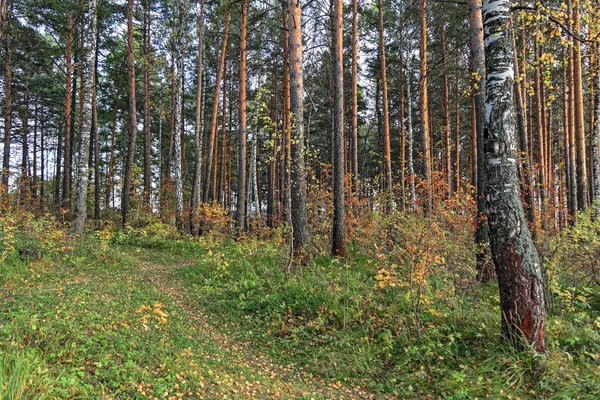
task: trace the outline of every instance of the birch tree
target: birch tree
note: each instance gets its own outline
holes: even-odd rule
[[[84,229],[87,217],[87,197],[89,177],[88,171],[89,165],[89,155],[90,139],[92,123],[92,86],[94,82],[95,60],[97,41],[97,4],[98,0],[89,0],[87,37],[86,42],[88,45],[85,62],[85,69],[86,77],[84,85],[84,92],[83,113],[81,135],[81,143],[79,159],[76,198],[74,217],[72,228],[72,232],[76,234],[81,234]]]
[[[516,160],[517,156],[516,126],[513,97],[514,62],[509,20],[513,0],[483,0],[483,18],[486,64],[486,107],[484,137],[486,177],[485,199],[489,224],[491,249],[499,284],[503,334],[518,346],[523,339],[537,351],[545,351],[545,307],[543,281],[539,256],[532,240],[520,199]]]

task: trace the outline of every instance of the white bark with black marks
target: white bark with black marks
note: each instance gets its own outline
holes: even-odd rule
[[[491,247],[499,284],[502,316],[502,330],[504,335],[517,345],[523,340],[540,352],[545,350],[545,306],[542,273],[539,256],[532,240],[520,199],[516,160],[517,156],[516,124],[513,99],[514,61],[509,19],[513,0],[484,0],[483,5],[483,20],[487,76],[486,83],[486,117],[484,134],[485,172],[487,178],[485,194]]]
[[[86,42],[89,46],[86,53],[85,68],[86,77],[84,87],[84,93],[83,114],[81,134],[81,143],[79,160],[75,210],[72,228],[72,232],[76,234],[83,233],[87,217],[87,198],[89,178],[88,172],[89,164],[89,155],[90,139],[92,124],[92,86],[94,82],[95,59],[97,42],[97,37],[96,33],[97,27],[97,0],[89,0],[89,7],[88,16],[89,26],[87,32],[87,38]]]

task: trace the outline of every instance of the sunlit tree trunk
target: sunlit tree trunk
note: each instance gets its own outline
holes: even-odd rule
[[[73,33],[74,28],[72,15],[70,12],[67,17],[67,35],[66,48],[65,65],[66,73],[65,77],[66,81],[65,86],[65,112],[64,157],[64,167],[62,187],[62,203],[64,207],[69,207],[71,192],[71,180],[72,174],[71,170],[72,152],[72,98],[74,91],[72,87],[72,76],[73,72],[72,61]]]
[[[172,169],[174,177],[175,189],[175,220],[177,228],[181,230],[183,223],[183,136],[183,78],[184,60],[183,47],[184,35],[183,31],[187,10],[187,4],[181,0],[176,1],[176,16],[177,20],[176,33],[174,43],[175,67],[175,72],[174,76],[175,82],[174,125],[173,142],[174,155]]]
[[[575,135],[577,171],[578,181],[577,196],[578,210],[586,210],[588,202],[588,186],[585,136],[584,125],[584,115],[582,73],[581,47],[580,42],[577,38],[573,37],[573,63],[574,83],[573,87],[574,97],[575,127]],[[580,0],[573,0],[573,20],[574,22],[573,31],[575,35],[580,35]]]
[[[425,180],[425,211],[427,215],[431,214],[433,207],[432,176],[430,127],[428,101],[428,83],[427,60],[427,10],[428,0],[420,0],[420,32],[421,36],[420,43],[420,118],[420,132],[422,137],[423,147],[423,173]]]
[[[201,194],[200,190],[202,183],[202,160],[203,156],[202,152],[203,148],[202,115],[204,100],[202,95],[203,87],[202,83],[203,79],[203,56],[204,34],[204,15],[205,1],[201,0],[200,13],[198,20],[198,25],[197,29],[198,37],[198,46],[197,53],[198,57],[197,68],[197,74],[195,122],[194,141],[194,152],[195,156],[194,167],[194,173],[191,196],[191,209],[192,211],[190,225],[190,230],[193,235],[199,235],[198,217],[199,218],[198,208],[201,201]]]
[[[2,178],[1,182],[4,189],[8,193],[10,162],[11,134],[12,126],[12,59],[11,38],[8,34],[6,38],[5,61],[4,94],[5,99],[4,104],[4,137],[2,173]],[[58,165],[60,165],[60,157],[57,160]]]
[[[534,176],[531,167],[531,161],[529,155],[529,145],[525,111],[525,102],[524,95],[521,89],[521,85],[516,78],[514,84],[515,109],[517,125],[517,130],[519,135],[520,145],[520,149],[521,167],[525,176],[525,189],[526,213],[528,222],[532,224],[535,222],[536,208],[534,202]],[[513,52],[515,77],[520,77],[519,65],[517,61],[516,43],[513,29]]]
[[[92,120],[92,86],[94,82],[94,76],[96,48],[97,4],[97,0],[89,0],[88,17],[89,24],[87,32],[87,39],[88,47],[86,55],[85,64],[86,72],[87,76],[85,80],[85,95],[83,105],[83,115],[81,132],[82,136],[79,160],[76,199],[74,218],[72,228],[72,232],[76,234],[83,233],[87,216],[87,210],[88,174],[90,137]]]
[[[382,0],[377,1],[379,21],[379,46],[380,68],[381,82],[383,121],[383,170],[385,181],[385,190],[391,197],[392,185],[391,160],[390,134],[389,123],[389,105],[388,98],[387,79],[385,47],[385,36],[383,20],[383,7]]]
[[[489,239],[489,228],[486,215],[484,192],[486,185],[486,175],[484,167],[484,139],[485,113],[486,107],[485,103],[486,57],[484,46],[484,35],[482,19],[482,0],[469,0],[470,46],[472,69],[472,74],[474,81],[474,102],[475,110],[476,146],[474,146],[475,154],[472,155],[474,181],[477,188],[477,213],[475,239],[478,248],[477,257],[477,276],[480,281],[485,282],[493,279],[494,273],[490,260],[491,254]]]
[[[215,193],[210,193],[213,182],[212,178],[215,172],[216,166],[214,154],[215,153],[218,119],[219,98],[221,82],[225,63],[227,46],[231,17],[230,8],[227,13],[221,49],[220,57],[217,70],[213,107],[211,121],[211,128],[208,140],[206,175],[203,193],[204,201],[208,201],[212,198],[214,198]]]
[[[539,257],[531,237],[520,199],[516,164],[517,152],[516,127],[513,96],[514,62],[509,20],[513,0],[484,0],[483,8],[486,66],[486,117],[484,133],[485,162],[487,179],[485,192],[487,213],[489,222],[491,248],[498,278],[502,316],[502,330],[504,335],[518,346],[523,339],[537,351],[545,351],[545,307],[543,282]]]
[[[595,86],[594,111],[594,123],[592,139],[593,168],[594,186],[593,185],[594,193],[594,212],[597,219],[600,215],[600,159],[599,161],[600,153],[599,149],[600,131],[600,70],[595,70]],[[596,44],[596,54],[597,60],[600,60],[600,45]]]
[[[99,220],[100,218],[101,179],[100,174],[100,151],[99,153],[100,142],[98,124],[97,99],[97,83],[98,81],[97,77],[98,65],[98,49],[96,45],[96,50],[94,56],[93,88],[92,91],[92,136],[93,148],[94,182],[94,219]],[[96,37],[96,43],[98,43],[98,34]]]
[[[144,188],[144,202],[149,211],[151,208],[150,200],[151,196],[151,128],[150,105],[150,32],[149,7],[148,0],[144,0],[143,23],[143,44],[142,48],[144,61],[143,91],[144,127],[144,166],[143,170]]]
[[[247,49],[247,0],[242,0],[242,6],[240,22],[240,49],[239,82],[239,120],[238,133],[239,137],[238,146],[238,180],[237,197],[236,218],[238,231],[246,231],[246,181],[247,177],[246,154],[247,131],[246,98],[247,75],[246,71]]]
[[[539,56],[540,56],[538,37],[539,26],[536,24],[536,31],[534,35],[534,57],[535,61],[534,74],[534,89],[536,121],[536,127],[538,155],[536,168],[538,172],[538,190],[541,207],[540,213],[543,219],[545,211],[547,198],[545,154],[545,139],[543,109],[544,105],[542,101],[541,88],[542,84],[541,69]]]
[[[441,39],[442,65],[443,84],[442,97],[443,129],[444,148],[443,169],[446,175],[447,193],[448,198],[452,197],[453,193],[451,154],[451,141],[450,136],[451,130],[449,96],[449,83],[447,66],[446,45],[446,28],[444,22],[440,21]]]
[[[407,130],[406,134],[407,138],[407,164],[410,194],[410,207],[411,211],[416,212],[417,210],[416,195],[416,179],[414,165],[414,135],[412,115],[412,95],[411,82],[412,70],[410,64],[410,57],[407,57],[407,64],[406,72],[407,82],[406,86],[407,94]]]
[[[352,49],[351,96],[352,100],[351,113],[351,161],[352,187],[353,193],[358,194],[358,181],[359,177],[358,164],[358,88],[357,84],[358,76],[358,0],[353,0],[352,5]]]
[[[343,258],[346,256],[345,213],[345,197],[344,180],[345,176],[344,163],[344,96],[343,73],[343,4],[342,0],[333,0],[332,36],[333,42],[333,100],[334,143],[333,154],[334,207],[332,242],[332,255]]]
[[[302,13],[299,0],[287,0],[287,24],[289,35],[289,59],[290,81],[290,109],[291,119],[290,123],[291,149],[291,178],[290,182],[291,196],[291,217],[293,233],[293,246],[294,252],[302,265],[308,264],[310,257],[308,251],[308,221],[306,204],[307,194],[305,159],[304,127],[303,110],[303,58],[301,17]]]

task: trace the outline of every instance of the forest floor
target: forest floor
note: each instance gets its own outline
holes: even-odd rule
[[[233,328],[222,319],[207,315],[199,304],[197,297],[181,277],[181,270],[197,263],[196,258],[165,251],[126,247],[113,250],[105,257],[93,250],[100,258],[91,264],[83,264],[80,251],[67,257],[67,262],[31,261],[28,266],[29,274],[10,281],[0,288],[0,332],[4,338],[10,337],[14,352],[25,351],[22,361],[39,387],[30,387],[29,396],[39,395],[43,398],[91,398],[116,399],[155,398],[179,399],[200,398],[316,398],[341,399],[387,397],[370,393],[363,387],[317,377],[294,363],[283,363],[266,355],[246,340],[237,338]]]
[[[371,242],[382,239],[366,234],[358,236],[368,242],[352,241],[347,261],[336,260],[321,252],[306,266],[286,273],[289,252],[282,232],[247,237],[237,241],[224,234],[208,234],[198,238],[183,237],[161,224],[127,232],[106,225],[76,240],[53,218],[24,216],[19,221],[12,217],[0,218],[0,400],[41,399],[365,399],[596,399],[600,397],[600,291],[594,286],[566,286],[557,279],[550,284],[547,334],[548,353],[515,350],[500,334],[498,291],[494,281],[483,286],[474,279],[471,232],[445,231],[425,219],[404,217],[389,224],[395,242]],[[25,247],[41,249],[41,260],[22,259],[18,252]],[[582,253],[581,243],[573,250]]]

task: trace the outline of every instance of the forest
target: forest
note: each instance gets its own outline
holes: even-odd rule
[[[585,0],[0,0],[0,84],[2,169],[0,179],[0,400],[41,399],[539,399],[599,399],[600,387],[600,1]]]

